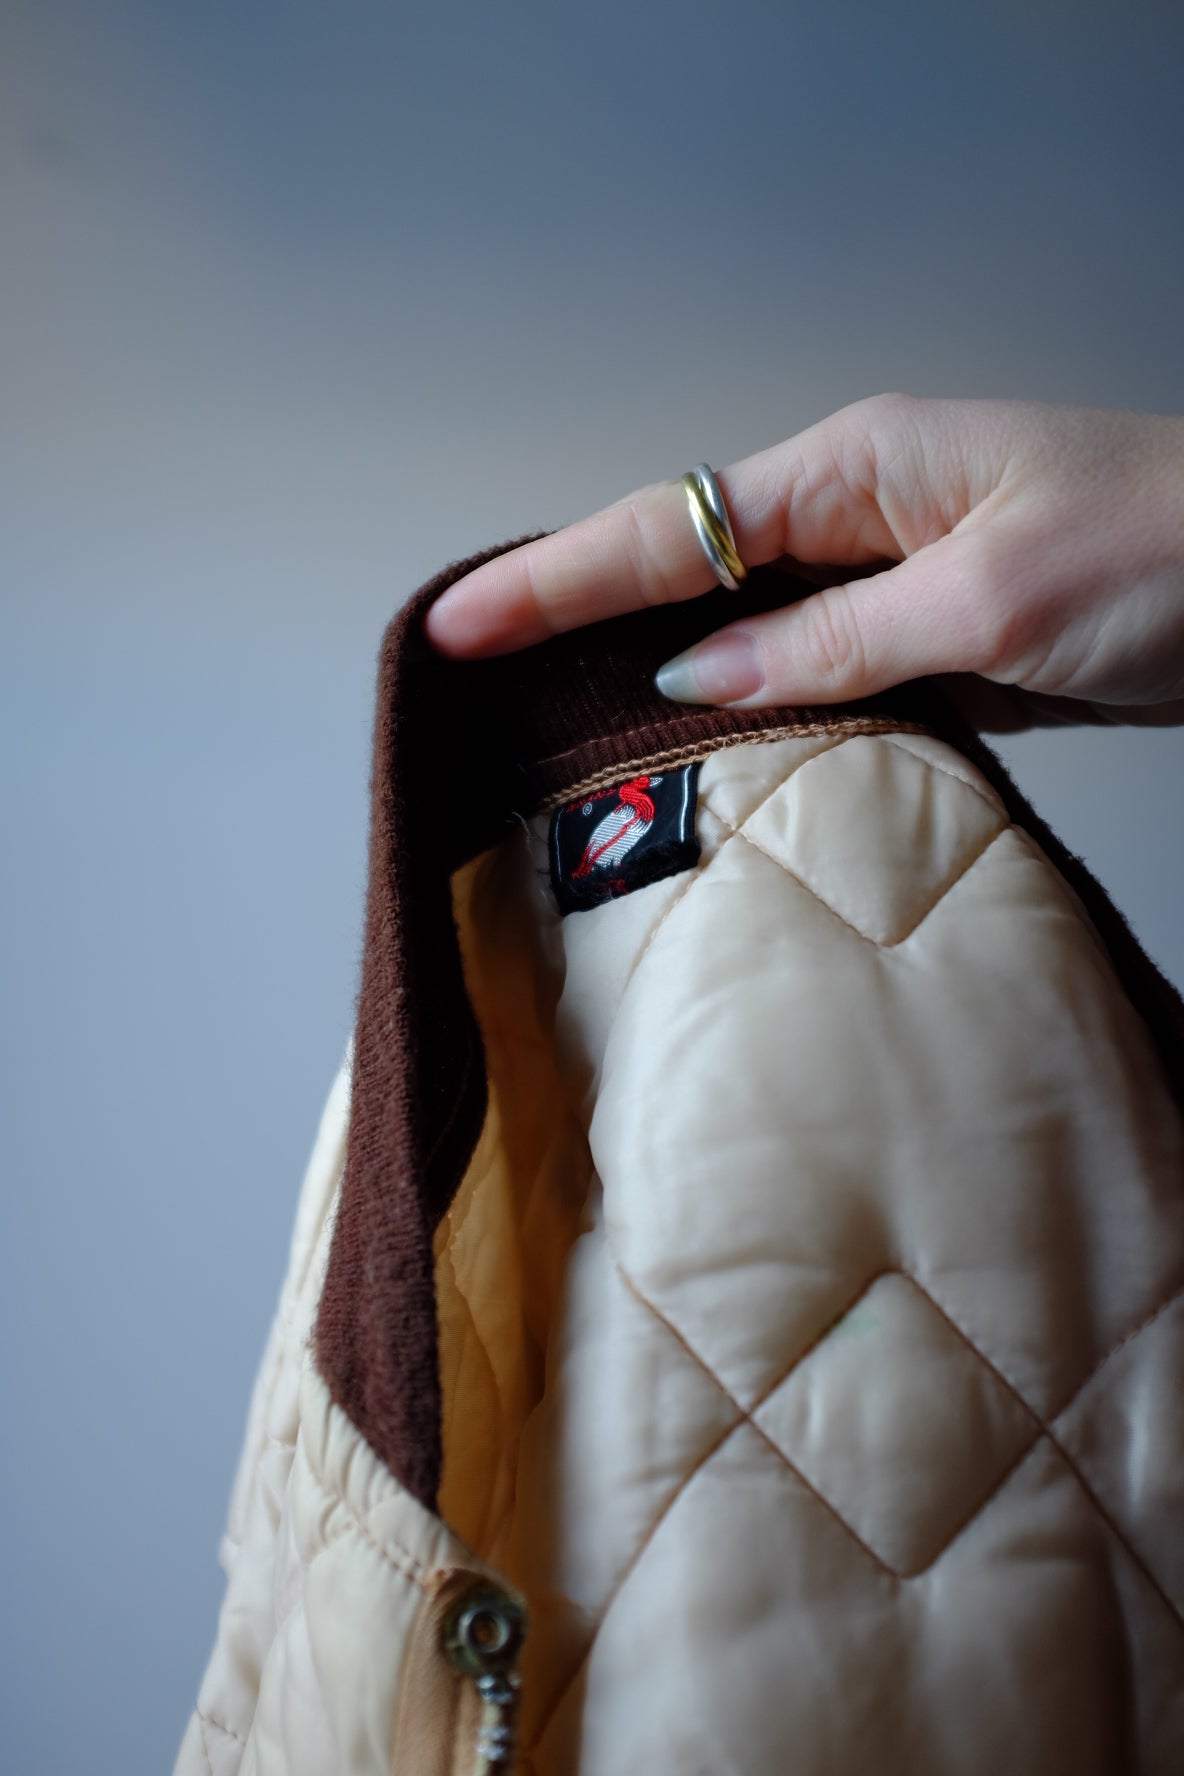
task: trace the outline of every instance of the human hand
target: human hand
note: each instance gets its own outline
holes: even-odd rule
[[[802,562],[861,566],[886,560],[895,564],[722,629],[660,670],[658,687],[675,701],[746,707],[859,699],[915,676],[966,672],[1027,691],[1103,705],[1165,705],[1184,698],[1184,419],[1010,402],[928,400],[892,395],[860,401],[792,439],[719,473],[740,556],[749,568],[788,555]],[[714,584],[677,481],[646,488],[585,520],[488,562],[448,590],[427,613],[428,638],[445,654],[470,658],[516,650],[557,632],[642,607],[700,596]]]

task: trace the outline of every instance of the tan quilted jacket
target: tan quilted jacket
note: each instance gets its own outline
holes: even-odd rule
[[[999,1776],[1168,1776],[1184,1769],[1184,1157],[1179,1006],[1095,887],[1050,838],[983,752],[916,690],[841,711],[687,714],[648,690],[653,665],[738,608],[724,596],[585,632],[505,662],[459,668],[431,659],[418,634],[423,607],[466,563],[430,586],[387,633],[379,693],[366,945],[356,1038],[327,1106],[299,1203],[288,1274],[254,1397],[222,1558],[230,1577],[215,1646],[177,1766],[181,1776],[465,1776],[513,1770],[538,1776]],[[765,574],[753,601],[783,601],[791,582]]]

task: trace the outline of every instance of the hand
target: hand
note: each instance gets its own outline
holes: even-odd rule
[[[1184,698],[1184,420],[1013,402],[935,401],[891,395],[858,402],[781,445],[746,459],[719,475],[741,558],[749,568],[787,555],[803,562],[856,566],[888,560],[896,565],[818,592],[787,608],[731,624],[661,669],[658,686],[675,701],[744,707],[837,701],[866,696],[918,675],[968,672],[1031,692],[1114,705],[1163,705]],[[652,604],[699,596],[714,583],[677,481],[644,489],[587,519],[485,564],[444,594],[427,616],[428,637],[445,654],[472,657],[511,651],[572,627]]]

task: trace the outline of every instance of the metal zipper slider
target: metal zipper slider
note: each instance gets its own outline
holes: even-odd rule
[[[522,1605],[508,1593],[484,1581],[466,1592],[453,1607],[444,1622],[443,1648],[453,1667],[473,1680],[480,1707],[476,1739],[474,1776],[503,1776],[511,1769],[516,1747],[516,1730],[520,1691],[518,1659],[525,1633],[526,1619]]]

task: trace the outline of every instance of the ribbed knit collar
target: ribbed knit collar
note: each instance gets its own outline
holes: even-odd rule
[[[425,612],[447,587],[514,543],[445,568],[390,623],[381,650],[372,765],[369,870],[346,1166],[315,1334],[317,1361],[333,1396],[402,1483],[432,1509],[441,1470],[440,1387],[431,1237],[462,1179],[486,1114],[483,1044],[466,991],[451,901],[451,874],[500,838],[513,822],[606,772],[671,755],[691,754],[764,733],[931,731],[953,741],[997,787],[1012,819],[1035,837],[1083,899],[1179,1090],[1184,1052],[1184,1005],[1145,956],[1102,890],[1038,819],[990,753],[924,682],[861,703],[742,712],[674,706],[654,689],[653,674],[662,662],[740,614],[782,605],[814,589],[814,581],[782,565],[751,574],[741,594],[722,592],[579,629],[522,652],[480,662],[449,661],[432,651],[422,630]]]

